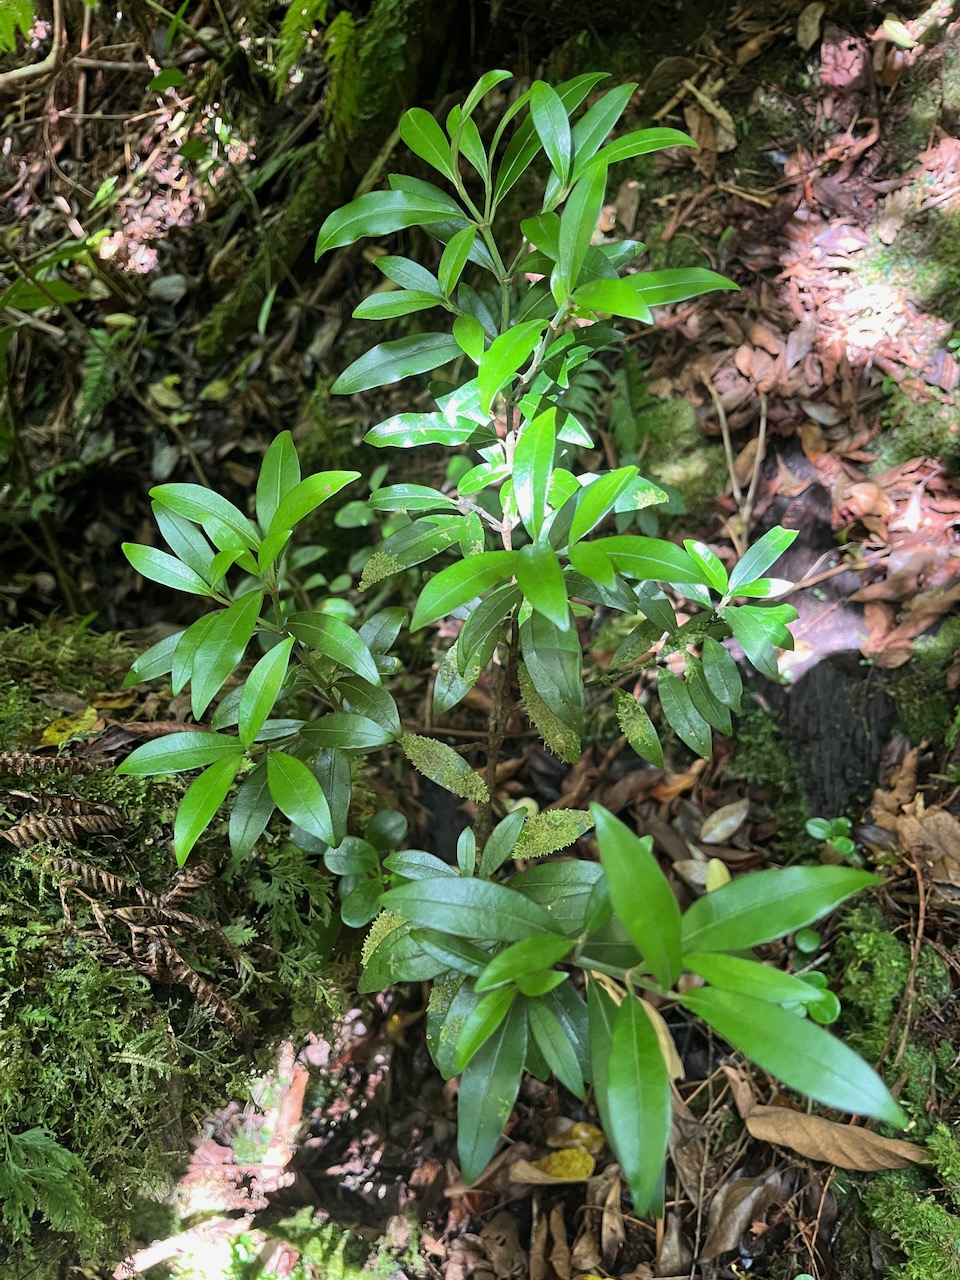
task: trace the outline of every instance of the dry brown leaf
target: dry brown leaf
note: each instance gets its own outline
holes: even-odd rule
[[[905,849],[928,867],[935,882],[960,887],[960,822],[944,809],[932,806],[926,810],[921,819],[909,814],[900,815],[897,822],[897,834]]]
[[[743,1235],[780,1196],[781,1173],[775,1172],[764,1178],[733,1178],[720,1188],[710,1206],[707,1235],[704,1247],[697,1261],[702,1264],[737,1248]]]
[[[798,20],[796,34],[797,43],[804,52],[808,52],[820,37],[821,25],[826,6],[821,0],[815,0],[815,2],[807,4],[800,14]]]
[[[750,805],[749,799],[745,798],[721,807],[710,814],[703,824],[699,838],[702,842],[709,844],[724,844],[738,831],[748,816]]]
[[[904,1168],[927,1159],[925,1148],[901,1140],[885,1138],[869,1130],[833,1122],[820,1117],[782,1107],[756,1106],[744,1122],[748,1130],[755,1139],[787,1148],[809,1159],[821,1161],[846,1169],[865,1172]]]

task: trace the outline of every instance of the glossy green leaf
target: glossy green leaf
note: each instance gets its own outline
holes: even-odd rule
[[[322,224],[316,243],[315,258],[318,259],[329,250],[349,245],[366,236],[382,236],[414,226],[429,226],[445,221],[450,217],[450,201],[411,195],[407,191],[394,189],[367,193],[331,213]]]
[[[240,663],[255,629],[263,601],[262,591],[254,591],[242,597],[213,618],[198,647],[194,659],[191,687],[191,707],[194,718],[199,719],[224,683]]]
[[[360,928],[371,922],[378,913],[378,903],[382,888],[379,880],[365,880],[351,890],[343,900],[340,907],[340,915],[343,922],[348,928]]]
[[[484,354],[485,342],[485,334],[482,324],[473,315],[461,314],[455,320],[453,326],[453,336],[459,347],[478,366]]]
[[[768,635],[757,616],[759,610],[748,606],[742,607],[730,607],[723,610],[722,615],[747,658],[755,668],[772,680],[779,682],[780,676],[776,653]]]
[[[585,174],[578,180],[566,202],[560,220],[559,255],[552,282],[554,299],[559,305],[573,290],[576,285],[602,210],[605,189],[606,169],[597,168]]]
[[[152,510],[161,533],[174,555],[206,582],[216,581],[210,577],[210,570],[214,557],[214,551],[201,530],[193,522],[154,502]]]
[[[589,1081],[592,1077],[590,1055],[588,1013],[585,1001],[570,983],[565,983],[559,987],[545,994],[539,1002],[543,1007],[548,1008],[558,1021],[567,1040],[576,1055],[579,1067],[583,1078]]]
[[[436,119],[428,112],[421,108],[411,108],[401,116],[398,127],[400,137],[412,151],[451,181],[456,181],[456,175],[451,162],[449,143]]]
[[[467,878],[440,877],[420,881],[387,891],[381,905],[416,924],[466,938],[511,942],[535,935],[558,932],[555,922],[545,909],[512,888],[473,877]]]
[[[618,571],[626,577],[644,581],[678,583],[697,583],[701,572],[686,552],[672,543],[659,539],[629,535],[615,535],[598,539],[594,544],[604,551],[614,563]]]
[[[411,290],[431,293],[441,303],[444,299],[444,295],[435,276],[420,264],[410,259],[390,255],[374,259],[374,265],[385,275],[402,288]]]
[[[521,222],[521,230],[525,238],[538,249],[544,253],[555,263],[560,256],[560,217],[554,212],[545,212],[536,217],[526,219]]]
[[[683,955],[683,969],[697,974],[712,986],[749,995],[758,1000],[781,1004],[793,1002],[805,1005],[816,1004],[822,999],[822,989],[811,985],[799,978],[753,960],[717,952],[690,952]]]
[[[429,444],[438,444],[453,446],[465,443],[476,433],[477,425],[468,419],[454,417],[449,421],[440,413],[401,413],[383,421],[368,431],[364,438],[364,442],[378,446],[414,447]]]
[[[477,229],[476,224],[470,223],[455,234],[444,248],[439,265],[438,276],[441,289],[448,297],[454,292],[474,244]]]
[[[330,389],[334,394],[353,394],[397,382],[405,378],[434,370],[456,359],[460,353],[460,347],[447,333],[427,333],[413,335],[377,345],[349,365],[341,374]]]
[[[531,901],[540,905],[547,911],[559,930],[568,935],[575,935],[582,930],[587,906],[593,888],[603,872],[598,864],[572,860],[546,861],[529,866],[510,881],[511,887]]]
[[[647,712],[633,696],[619,689],[615,689],[617,720],[632,749],[642,758],[659,767],[663,768],[663,753],[659,738]]]
[[[396,740],[400,730],[387,727],[381,722],[362,714],[342,712],[330,712],[304,726],[302,735],[313,747],[348,750],[365,751],[378,748]]]
[[[571,543],[577,542],[595,528],[614,508],[618,499],[638,475],[638,469],[634,466],[626,466],[610,472],[593,480],[584,487],[577,499],[576,507],[570,527],[569,538]]]
[[[507,947],[490,960],[474,984],[477,991],[487,991],[506,982],[515,982],[519,976],[541,969],[548,969],[568,956],[575,946],[575,940],[552,934],[542,934],[523,939]]]
[[[521,808],[510,813],[496,825],[483,848],[477,874],[482,878],[490,878],[512,856],[526,817],[526,811]]]
[[[532,320],[513,326],[496,338],[483,355],[479,364],[477,382],[481,408],[488,413],[496,394],[518,371],[529,358],[538,344],[549,322],[545,320]]]
[[[505,151],[494,186],[494,205],[498,204],[523,174],[541,149],[541,142],[530,116],[518,126]],[[556,87],[556,93],[569,116],[598,82],[606,77],[606,73],[586,73]],[[518,104],[524,105],[519,98],[514,107],[519,109]],[[494,142],[499,140],[500,133],[499,128]]]
[[[556,91],[543,81],[537,81],[531,86],[530,107],[534,126],[553,169],[562,185],[566,185],[572,162],[572,136],[567,111]]]
[[[394,565],[393,572],[420,564],[457,543],[464,530],[464,518],[458,515],[431,515],[418,518],[409,525],[386,538],[377,549],[379,553],[390,558]],[[361,580],[366,585],[367,578]]]
[[[174,851],[178,866],[183,866],[190,852],[203,832],[209,825],[226,797],[240,764],[240,756],[224,758],[210,765],[191,783],[178,806],[174,827]]]
[[[575,1048],[571,1043],[565,1028],[550,1007],[542,999],[532,999],[527,1002],[527,1014],[530,1031],[549,1069],[568,1090],[581,1100],[585,1099],[585,1093],[582,1069]]]
[[[704,584],[722,595],[726,592],[728,584],[728,575],[723,563],[705,543],[691,539],[684,540],[684,546],[688,553],[701,570],[701,580]]]
[[[518,1093],[527,1050],[528,1031],[525,1007],[521,1002],[515,1002],[506,1018],[474,1055],[463,1071],[458,1094],[458,1149],[462,1175],[467,1183],[475,1182],[489,1162],[503,1134]]]
[[[239,707],[239,735],[245,749],[251,745],[273,708],[284,682],[291,652],[294,642],[293,638],[287,638],[266,652],[254,667],[244,685]]]
[[[516,565],[516,578],[525,598],[537,612],[549,620],[560,630],[568,630],[572,624],[563,573],[555,552],[548,544],[536,543],[521,548]]]
[[[618,1007],[606,990],[594,979],[588,976],[587,985],[588,1029],[590,1059],[595,1100],[604,1133],[610,1139],[616,1131],[616,1122],[611,1110],[608,1097],[608,1078],[612,1052],[612,1038],[618,1011]]]
[[[686,658],[684,682],[694,708],[710,727],[729,736],[734,732],[729,708],[718,699],[710,688],[702,663],[696,658],[688,654]]]
[[[385,654],[395,642],[406,617],[406,610],[400,606],[393,606],[380,610],[360,626],[358,634],[373,654]]]
[[[269,822],[275,808],[274,802],[269,792],[266,760],[264,759],[254,768],[241,785],[231,810],[229,822],[229,840],[231,851],[237,859],[245,859],[250,853]]]
[[[715,290],[736,290],[740,287],[719,273],[703,268],[690,267],[637,273],[627,278],[639,299],[651,307],[679,302]]]
[[[338,844],[333,828],[329,804],[315,775],[302,761],[279,750],[272,750],[267,759],[269,792],[277,807],[290,821],[308,833],[330,845]]]
[[[416,880],[446,876],[457,877],[457,871],[434,855],[421,850],[402,850],[389,855],[383,862],[386,869],[408,880]]]
[[[708,684],[715,697],[734,712],[739,712],[742,693],[742,680],[736,663],[724,646],[711,637],[705,637],[702,649],[702,662],[705,676]]]
[[[428,954],[443,962],[446,967],[455,972],[472,976],[482,971],[489,953],[466,940],[451,937],[433,930],[413,929],[410,936],[417,941]]]
[[[390,733],[399,734],[401,730],[400,716],[395,700],[388,690],[381,685],[376,687],[361,677],[343,677],[337,681],[337,691],[342,701],[344,710],[373,721]]]
[[[167,734],[153,739],[136,748],[116,769],[116,774],[131,776],[147,776],[179,773],[206,766],[226,758],[240,757],[243,753],[242,745],[236,737],[202,731]]]
[[[156,679],[171,672],[175,650],[186,632],[178,631],[164,638],[149,648],[134,661],[124,681],[124,688],[135,684]]]
[[[171,685],[174,695],[178,694],[192,677],[194,660],[197,653],[207,634],[217,617],[216,613],[210,613],[196,620],[183,633],[174,653],[171,674]]]
[[[411,926],[406,921],[383,937],[367,958],[356,990],[362,994],[378,991],[399,982],[418,982],[427,981],[446,971],[450,966],[426,952],[411,935]]]
[[[199,485],[187,483],[173,483],[157,486],[150,490],[151,499],[204,528],[217,546],[223,546],[222,538],[218,541],[218,523],[231,532],[243,546],[256,550],[260,544],[260,537],[255,528],[239,510],[218,493]]]
[[[808,925],[834,909],[849,897],[880,882],[878,877],[855,868],[819,866],[761,870],[728,883],[696,900],[684,915],[681,925],[684,951],[739,951],[752,948]]]
[[[640,155],[675,146],[695,147],[696,143],[690,136],[672,128],[655,128],[628,133],[603,147],[591,160],[586,163],[585,168],[596,166],[606,167]]]
[[[286,629],[310,649],[321,652],[324,656],[376,685],[381,683],[380,675],[369,648],[351,626],[331,614],[317,610],[292,614],[286,621]]]
[[[740,993],[704,987],[681,995],[678,1002],[701,1018],[752,1061],[790,1087],[829,1107],[875,1117],[902,1129],[907,1123],[906,1115],[874,1071],[848,1047],[821,1028],[776,1006]]]
[[[492,638],[494,646],[502,633],[502,622],[520,602],[521,594],[519,586],[513,583],[506,583],[492,591],[474,607],[463,626],[458,642],[459,669],[462,675],[477,657],[488,650]]]
[[[367,506],[372,510],[415,512],[454,508],[455,504],[452,498],[431,487],[417,484],[396,484],[376,490],[367,500]]]
[[[518,553],[511,551],[490,551],[453,565],[442,570],[426,584],[418,599],[411,624],[411,631],[415,631],[449,614],[478,595],[510,578],[514,574]]]
[[[775,526],[753,544],[738,562],[730,576],[730,593],[735,595],[740,584],[749,583],[763,576],[768,568],[790,547],[798,535],[798,531]]]
[[[551,408],[540,414],[523,428],[517,440],[513,460],[513,492],[521,520],[534,542],[539,538],[547,510],[547,494],[550,486],[556,445],[556,409]]]
[[[570,563],[576,572],[601,587],[611,590],[615,589],[617,580],[615,570],[611,561],[600,548],[589,542],[580,542],[567,548]],[[571,588],[571,594],[576,594]]]
[[[495,1032],[509,1012],[517,996],[516,987],[504,987],[495,991],[491,991],[480,999],[464,1020],[457,1040],[456,1057],[456,1070],[461,1072],[473,1056],[491,1035]]]
[[[608,1109],[615,1122],[612,1130],[606,1132],[630,1189],[636,1213],[643,1215],[647,1212],[656,1194],[662,1177],[672,1117],[670,1080],[656,1030],[644,1005],[637,997],[627,995],[618,1010],[612,1032],[607,1082]]]
[[[377,850],[365,840],[358,837],[348,836],[338,845],[323,852],[324,866],[332,873],[339,876],[363,876],[380,873],[380,859]]]
[[[282,431],[273,439],[264,456],[258,480],[256,494],[256,517],[262,530],[268,531],[280,502],[301,482],[301,470],[298,456],[290,431]]]
[[[485,96],[498,84],[506,80],[512,79],[512,74],[506,70],[494,69],[483,74],[469,93],[462,106],[461,113],[463,118],[469,118]]]
[[[209,597],[214,595],[210,585],[197,573],[172,555],[155,548],[131,543],[122,543],[121,550],[137,573],[146,578],[177,590],[196,595]]]
[[[605,139],[622,115],[638,85],[634,83],[627,83],[608,91],[593,104],[573,127],[574,162],[571,176],[575,179],[581,175],[587,163],[596,153]]]
[[[710,726],[694,705],[686,682],[668,671],[664,670],[658,674],[658,695],[664,717],[683,742],[702,758],[708,759],[712,752],[712,734]]]
[[[649,324],[653,322],[653,316],[638,287],[631,282],[638,277],[633,276],[621,279],[602,279],[591,280],[579,285],[573,295],[573,299],[576,304],[598,312],[636,320]]]
[[[602,867],[606,876],[613,909],[661,987],[669,988],[680,974],[680,910],[675,895],[653,854],[651,837],[640,838],[599,804],[593,803],[589,807],[594,817]]]
[[[387,290],[370,294],[359,303],[352,313],[355,319],[382,320],[405,316],[436,307],[439,301],[432,293],[408,290]]]
[[[542,614],[535,612],[520,626],[520,642],[523,659],[537,693],[554,715],[578,734],[583,733],[584,695],[582,676],[582,652],[578,633],[574,627],[563,629]]]

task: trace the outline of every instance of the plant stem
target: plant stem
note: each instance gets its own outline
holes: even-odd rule
[[[484,778],[489,798],[480,808],[475,824],[478,858],[493,829],[494,823],[494,801],[497,778],[497,769],[506,736],[506,725],[512,709],[509,696],[516,671],[519,647],[519,630],[515,622],[508,621],[505,625],[505,637],[507,645],[506,659],[496,671],[491,694],[491,703],[488,716],[487,757]]]

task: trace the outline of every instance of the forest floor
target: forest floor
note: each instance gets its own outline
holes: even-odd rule
[[[612,467],[631,460],[672,494],[659,531],[739,553],[772,523],[801,531],[782,572],[796,582],[795,650],[782,656],[783,686],[754,684],[744,720],[705,763],[675,744],[662,770],[643,765],[599,710],[593,746],[570,768],[534,744],[518,714],[500,776],[500,799],[579,809],[596,800],[649,834],[680,885],[702,887],[707,857],[738,871],[792,858],[851,858],[887,869],[885,892],[809,941],[811,959],[842,997],[841,1034],[874,1062],[919,1118],[910,1136],[933,1151],[928,1169],[893,1172],[899,1160],[859,1126],[826,1128],[718,1045],[674,1028],[685,1064],[662,1221],[631,1218],[593,1113],[556,1085],[525,1084],[504,1149],[474,1188],[461,1185],[455,1163],[455,1088],[433,1073],[424,1045],[421,991],[392,992],[341,1013],[335,1032],[272,1025],[277,1062],[245,1104],[229,1097],[204,1122],[163,1231],[143,1228],[127,1262],[71,1275],[310,1278],[366,1270],[477,1280],[568,1280],[589,1275],[698,1280],[960,1276],[960,1155],[948,1136],[959,1115],[956,931],[960,872],[960,554],[960,29],[950,4],[911,5],[895,19],[871,8],[753,3],[671,22],[666,4],[656,34],[605,27],[561,37],[550,48],[522,3],[492,28],[499,64],[554,80],[596,67],[641,83],[627,121],[680,126],[700,147],[618,166],[597,237],[646,240],[645,267],[714,266],[740,288],[661,310],[653,327],[628,331],[618,366],[594,362],[579,386],[583,413]],[[118,551],[121,539],[148,541],[146,489],[168,479],[195,479],[244,498],[277,426],[291,425],[307,470],[356,458],[363,431],[396,408],[394,391],[335,402],[327,388],[359,346],[349,313],[378,277],[362,254],[344,252],[324,271],[279,270],[251,324],[232,319],[208,352],[211,297],[221,306],[251,269],[321,119],[323,69],[346,76],[329,41],[305,46],[302,90],[273,101],[244,83],[251,54],[200,5],[151,89],[141,41],[88,10],[58,73],[33,79],[0,70],[2,157],[0,340],[11,405],[0,439],[11,470],[0,517],[5,625],[61,629],[83,648],[70,616],[146,643],[186,620],[167,596],[136,578]],[[8,720],[0,751],[42,752],[63,744],[116,760],[154,726],[187,720],[189,700],[161,688],[125,692],[117,654],[96,688],[7,642],[8,670],[42,712]],[[304,560],[308,589],[340,591],[378,532],[353,505],[316,532],[327,556]],[[467,818],[432,791],[385,773],[368,779],[373,794],[401,794],[415,842],[442,851]],[[414,652],[401,703],[407,729],[431,734],[430,689],[440,634]],[[88,810],[48,808],[36,839],[83,840],[107,827],[101,795]],[[490,703],[482,681],[447,728],[471,740]],[[17,782],[0,799],[9,844],[29,849]],[[846,818],[852,850],[807,836],[806,820]],[[601,626],[589,638],[590,659],[601,669],[620,640]],[[571,1179],[555,1152],[589,1150],[596,1172]],[[40,63],[57,35],[42,19],[33,27],[31,57]],[[211,960],[191,996],[217,1013]],[[55,266],[57,283],[37,298],[26,275]],[[391,482],[405,478],[403,456],[387,460]],[[153,41],[174,37],[144,17]],[[455,75],[450,102],[471,79]]]

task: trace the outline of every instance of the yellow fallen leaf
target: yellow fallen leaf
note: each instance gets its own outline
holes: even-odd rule
[[[595,1168],[595,1158],[582,1148],[568,1148],[553,1152],[535,1161],[517,1160],[509,1169],[511,1181],[540,1185],[553,1185],[584,1181],[591,1177]]]
[[[96,722],[98,718],[98,710],[92,706],[88,706],[78,713],[71,715],[59,717],[48,724],[43,732],[41,740],[43,745],[59,745],[75,735],[89,730]]]

